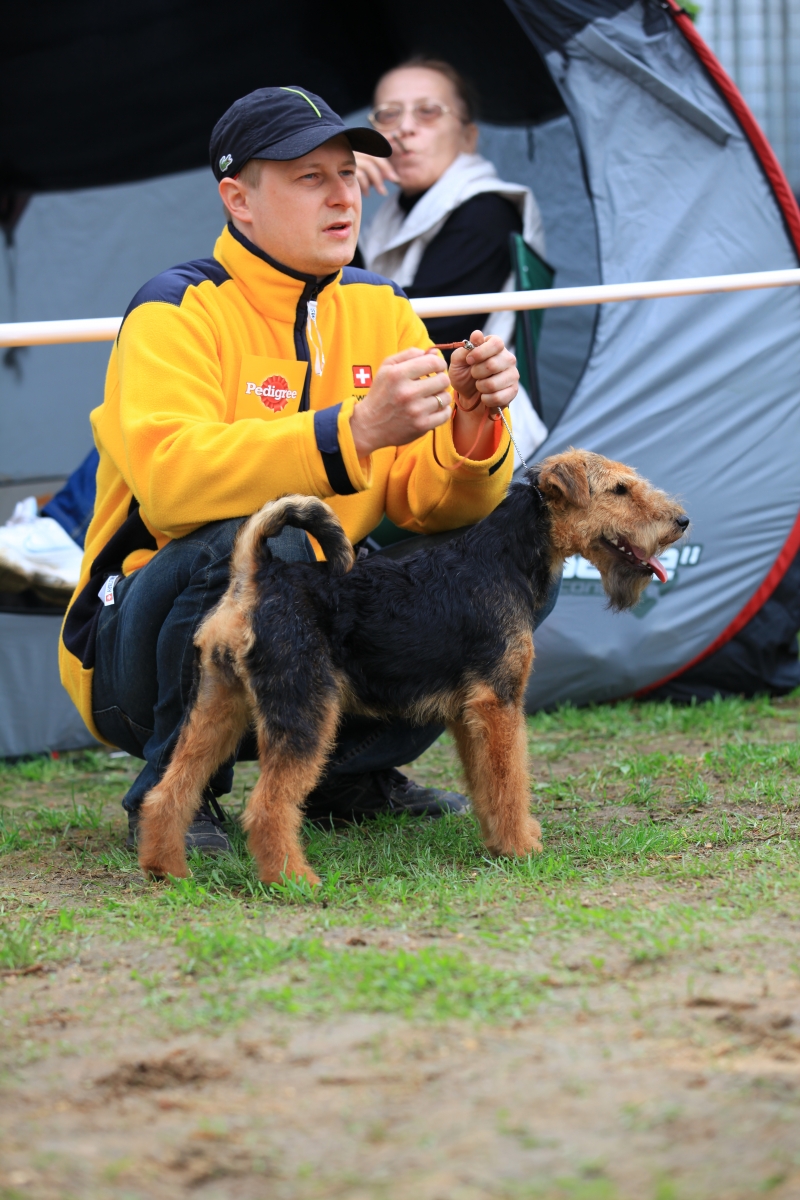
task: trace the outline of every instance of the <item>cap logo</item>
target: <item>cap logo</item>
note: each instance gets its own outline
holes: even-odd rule
[[[297,94],[303,98],[312,107],[319,119],[322,115],[317,107],[306,94],[298,89],[287,87],[281,87],[280,90],[283,90]]]
[[[224,173],[231,165],[233,160],[231,154],[226,154],[220,158],[219,163],[219,169]]]

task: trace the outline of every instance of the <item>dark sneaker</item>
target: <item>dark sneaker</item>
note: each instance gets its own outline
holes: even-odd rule
[[[416,817],[436,818],[448,813],[463,814],[469,810],[469,803],[466,797],[458,793],[423,787],[394,769],[359,774],[330,776],[309,794],[305,807],[305,819],[322,826],[356,824],[385,813],[406,814]]]
[[[206,854],[215,854],[231,851],[231,845],[224,829],[226,819],[224,811],[215,797],[208,792],[204,797],[192,823],[187,831],[185,838],[186,851],[196,850]],[[128,834],[126,842],[126,849],[136,850],[139,813],[138,809],[134,812],[128,814]]]

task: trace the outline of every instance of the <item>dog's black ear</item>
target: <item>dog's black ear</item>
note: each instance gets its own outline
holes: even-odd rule
[[[571,451],[544,461],[539,471],[538,484],[541,491],[550,499],[562,499],[574,506],[584,508],[588,507],[590,502],[590,489],[585,465],[578,453]]]

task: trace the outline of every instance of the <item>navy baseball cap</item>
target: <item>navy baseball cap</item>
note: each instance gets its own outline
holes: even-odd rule
[[[345,134],[353,149],[378,157],[389,157],[393,150],[386,138],[372,128],[347,128],[341,118],[318,96],[300,87],[263,87],[237,100],[218,121],[213,130],[210,143],[211,166],[217,180],[234,177],[250,159],[289,160],[301,157],[335,136]]]

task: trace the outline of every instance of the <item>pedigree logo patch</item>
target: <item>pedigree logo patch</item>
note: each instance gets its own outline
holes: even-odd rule
[[[287,380],[282,375],[274,375],[262,381],[261,385],[248,381],[246,385],[246,394],[255,393],[261,400],[262,404],[274,412],[281,412],[287,405],[289,401],[297,398],[297,391],[289,388]]]
[[[270,420],[297,413],[301,402],[308,364],[294,360],[285,360],[255,355],[244,355],[242,359],[239,383],[236,400],[235,419],[258,418]]]

